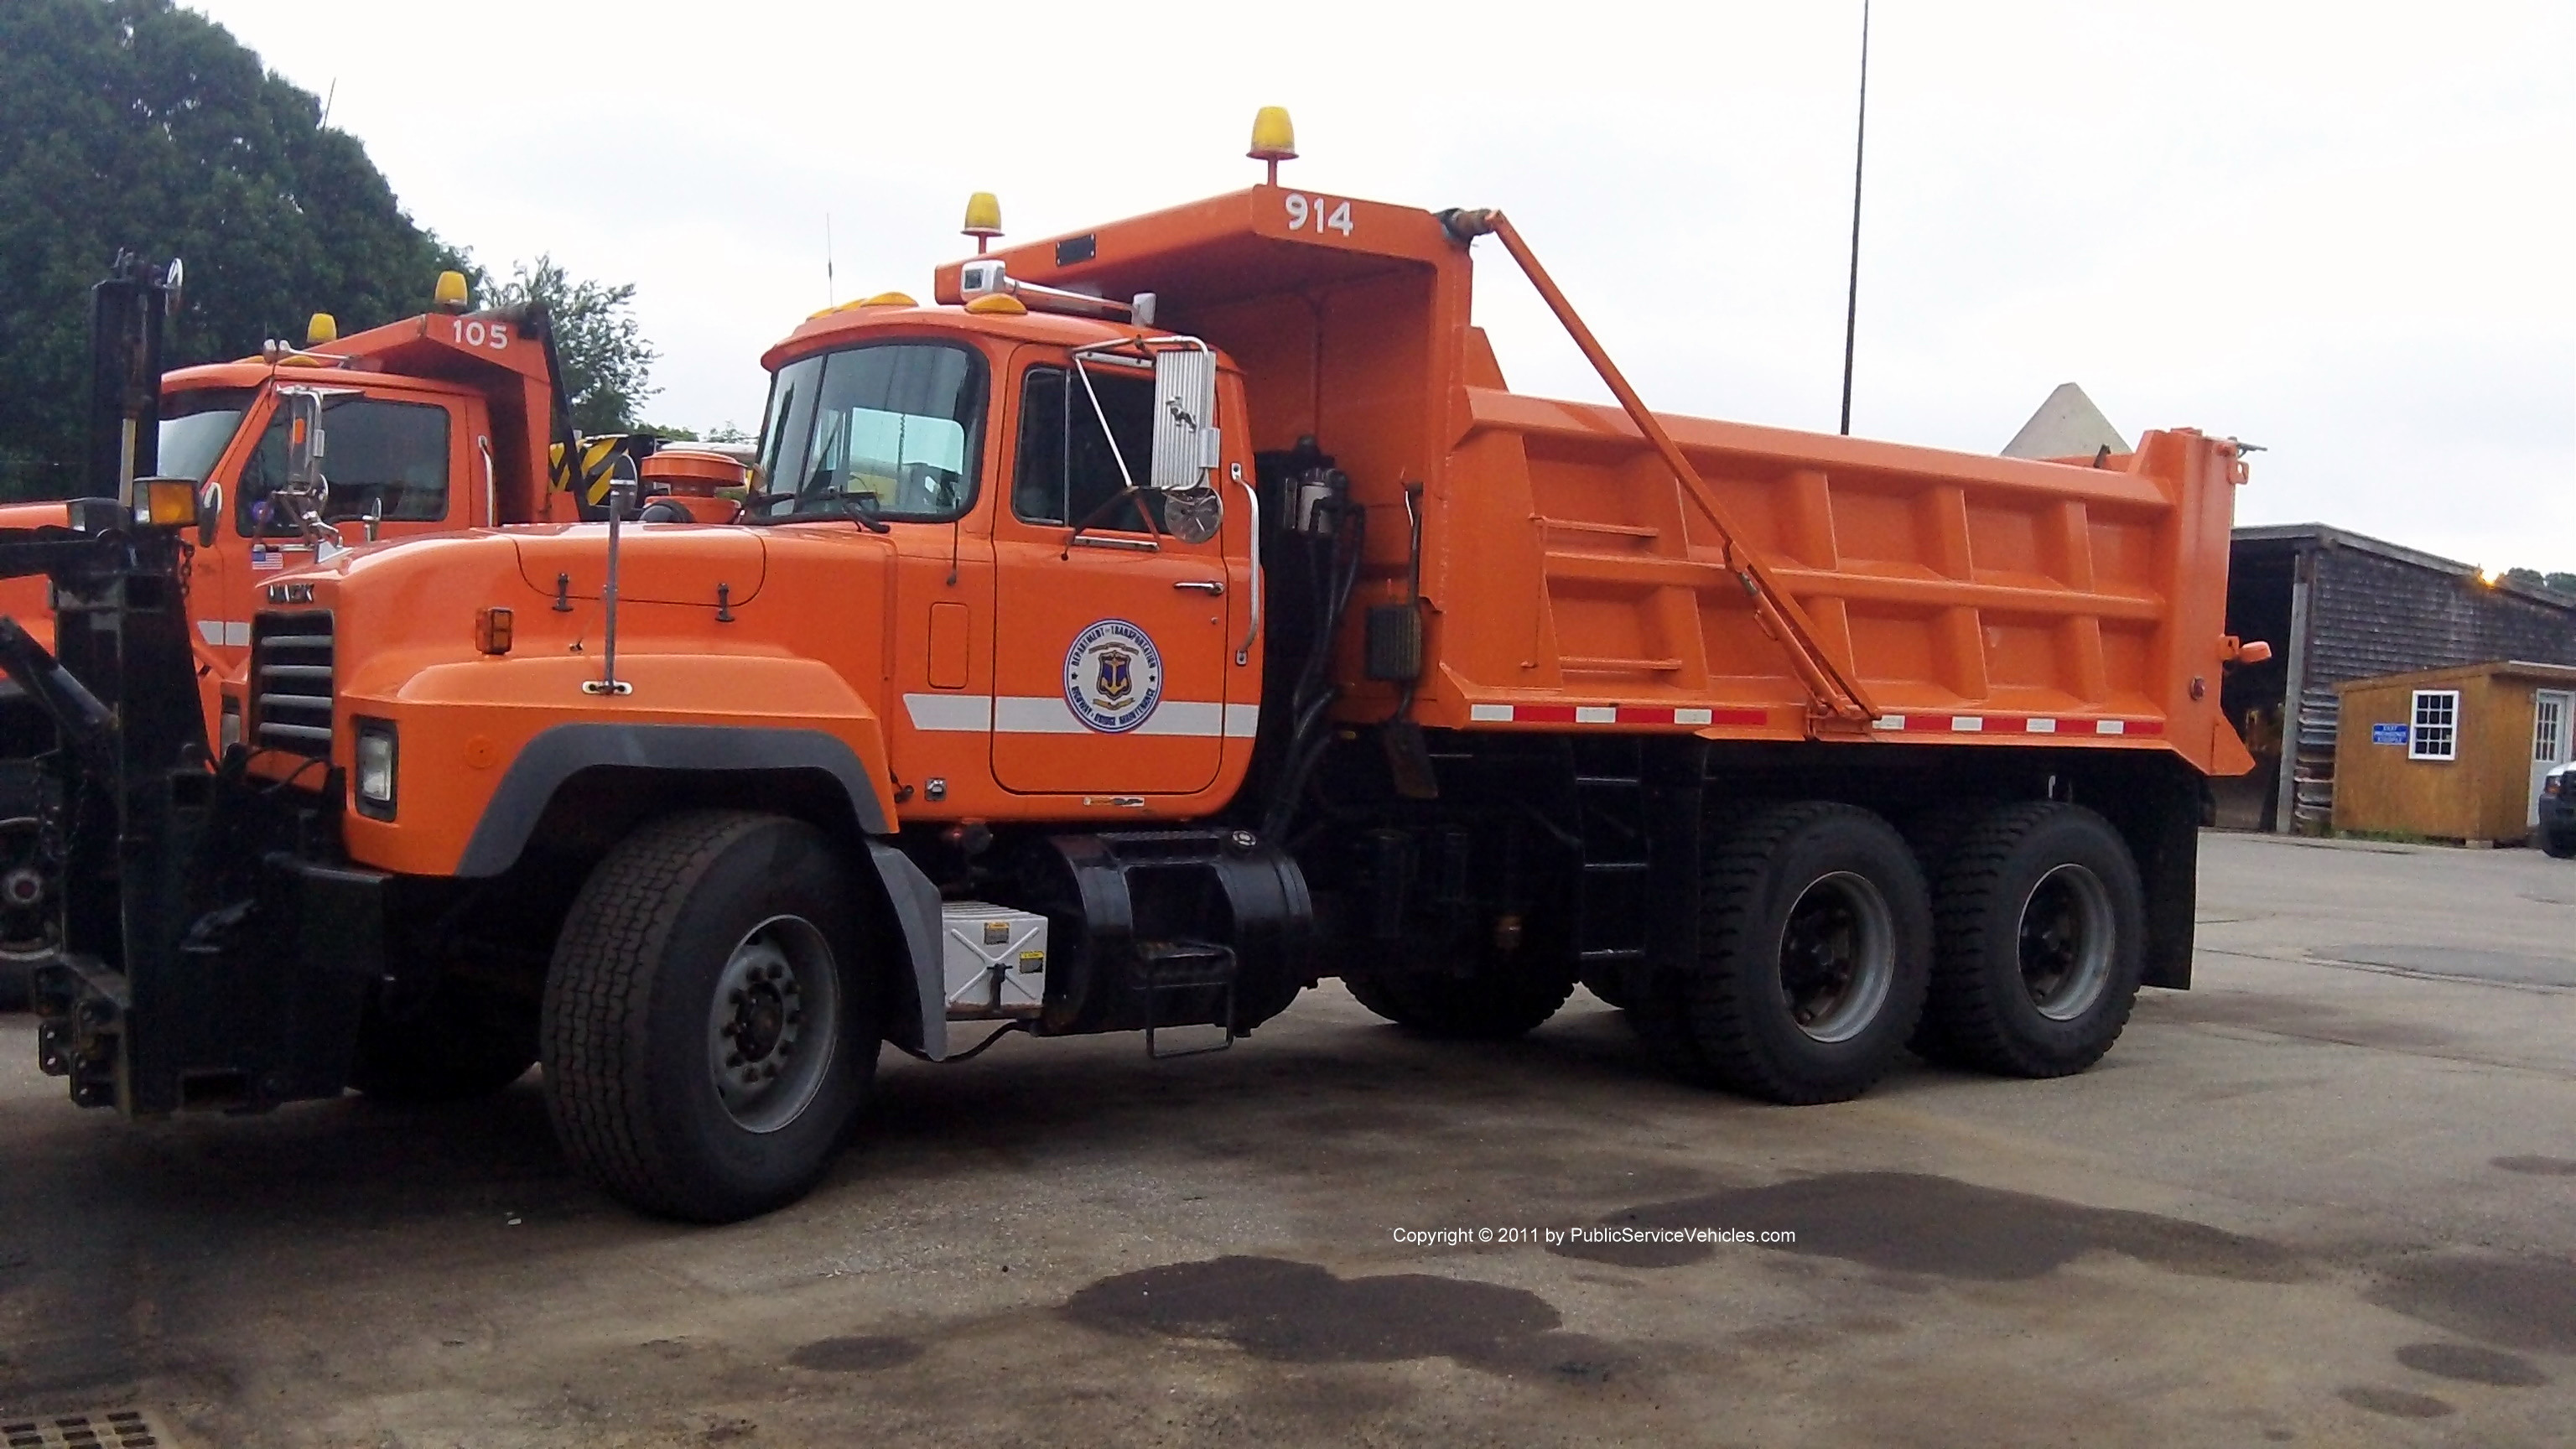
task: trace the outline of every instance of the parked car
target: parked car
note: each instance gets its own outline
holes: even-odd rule
[[[2544,777],[2538,807],[2537,839],[2548,855],[2558,858],[2576,857],[2576,761],[2556,766]]]

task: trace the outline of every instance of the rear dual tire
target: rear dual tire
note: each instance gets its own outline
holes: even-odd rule
[[[1941,856],[1926,860],[1934,876],[1937,941],[1929,1003],[1913,1045],[1932,1060],[2006,1075],[2040,1078],[2078,1073],[2096,1063],[2117,1041],[2133,1009],[2144,968],[2145,910],[2141,877],[2125,842],[2110,822],[2091,810],[2058,802],[2025,802],[1985,811],[1950,838]]]
[[[1712,835],[1704,855],[1700,899],[1700,956],[1690,969],[1656,972],[1628,1013],[1646,1046],[1670,1069],[1686,1079],[1780,1103],[1811,1104],[1855,1098],[1890,1069],[1923,1008],[1932,930],[1928,895],[1913,854],[1895,830],[1872,812],[1839,803],[1805,802],[1766,808]]]
[[[2576,857],[2576,828],[2545,829],[2541,834],[2541,844],[2544,851],[2550,857],[2562,859]]]
[[[546,1094],[557,1136],[577,1169],[612,1195],[645,1212],[699,1222],[735,1221],[777,1208],[805,1194],[824,1174],[871,1090],[882,1022],[881,995],[851,864],[819,831],[794,819],[702,810],[650,823],[610,853],[585,883],[562,930],[547,985],[541,1028]]]

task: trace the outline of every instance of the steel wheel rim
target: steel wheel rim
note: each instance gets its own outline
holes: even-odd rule
[[[2108,889],[2096,872],[2076,863],[2063,863],[2043,874],[2023,903],[2017,930],[2018,965],[2022,982],[2036,1010],[2051,1021],[2068,1021],[2080,1017],[2099,1000],[2110,976],[2116,928]]]
[[[1895,928],[1885,897],[1873,881],[1852,872],[1834,872],[1809,883],[1790,908],[1783,925],[1776,961],[1780,991],[1791,1020],[1800,1032],[1816,1042],[1831,1044],[1852,1040],[1876,1020],[1890,992],[1895,974]]]
[[[53,909],[55,891],[40,865],[42,822],[35,816],[0,819],[0,963],[50,960],[57,950],[57,919]]]
[[[836,1054],[842,1003],[839,971],[828,944],[817,927],[800,917],[779,914],[747,930],[729,954],[712,994],[707,1023],[708,1075],[721,1106],[733,1123],[752,1133],[772,1133],[795,1121],[818,1095]]]

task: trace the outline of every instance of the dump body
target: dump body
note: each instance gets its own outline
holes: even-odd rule
[[[1764,563],[1830,661],[1864,696],[1875,736],[2173,751],[2203,773],[2242,773],[2251,763],[2218,710],[2227,542],[2240,466],[2232,443],[2185,431],[2147,434],[2137,452],[2089,466],[2024,461],[1679,417],[1664,421],[1735,529],[1732,540],[1620,409],[1513,395],[1471,313],[1469,249],[1427,211],[1263,187],[998,253],[1015,277],[1116,297],[1152,291],[1163,324],[1207,338],[1244,371],[1255,450],[1280,451],[1311,435],[1339,460],[1368,513],[1369,568],[1352,609],[1407,603],[1418,571],[1427,669],[1408,706],[1416,723],[1449,729],[1674,730],[1742,740],[1838,737],[1745,587],[1745,555]],[[1388,719],[1402,691],[1366,679],[1356,630],[1343,637],[1341,718]],[[958,295],[954,265],[939,273],[942,298]]]

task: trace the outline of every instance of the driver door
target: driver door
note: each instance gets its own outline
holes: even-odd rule
[[[1190,545],[1159,529],[1163,499],[1149,490],[1128,494],[1128,480],[1145,483],[1152,440],[1154,386],[1150,371],[1087,366],[1089,386],[1057,356],[1020,371],[1014,468],[1007,507],[997,511],[993,762],[996,781],[1011,792],[1122,796],[1195,793],[1214,785],[1222,759],[1232,613],[1221,537]]]

